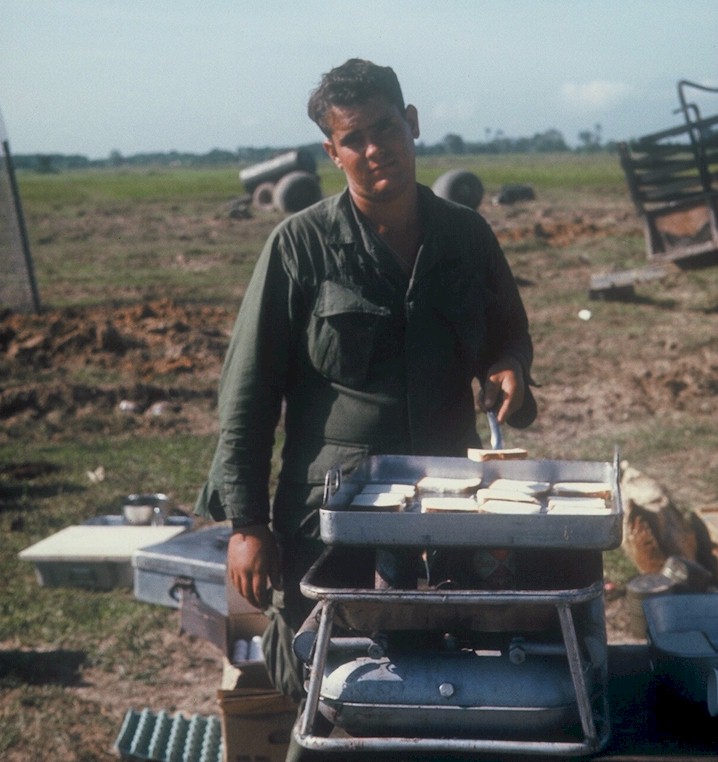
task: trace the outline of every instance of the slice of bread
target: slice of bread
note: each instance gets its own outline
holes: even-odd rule
[[[421,513],[456,512],[478,512],[478,506],[476,502],[473,498],[465,497],[426,497],[421,500]]]
[[[525,480],[506,478],[498,478],[489,484],[489,489],[496,490],[518,492],[534,496],[538,496],[547,494],[551,488],[551,484],[547,481]]]
[[[462,494],[475,492],[481,486],[481,477],[458,478],[444,477],[434,477],[426,476],[418,481],[416,487],[423,492],[429,492],[451,494]]]
[[[351,508],[373,509],[391,511],[400,511],[405,504],[405,497],[398,493],[385,493],[367,494],[359,493],[352,498],[350,505]]]
[[[484,489],[479,489],[476,495],[476,499],[480,506],[489,501],[499,501],[540,505],[540,498],[523,491],[515,489],[498,489],[491,486]]]
[[[495,450],[491,449],[469,448],[467,451],[467,457],[471,460],[480,462],[490,460],[526,459],[527,455],[527,450],[520,448],[497,449]]]
[[[361,494],[378,494],[383,493],[398,494],[408,498],[414,497],[415,491],[415,486],[411,484],[397,483],[368,483],[361,489]]]
[[[576,496],[599,497],[606,499],[610,498],[612,494],[612,488],[610,484],[602,482],[584,481],[556,482],[551,489],[552,493],[559,496]]]
[[[508,500],[487,500],[479,505],[479,510],[487,513],[506,514],[532,515],[539,514],[542,508],[541,504],[537,502],[514,501]]]
[[[553,496],[548,498],[547,509],[550,514],[572,515],[605,515],[609,509],[605,499],[598,497],[572,496]]]

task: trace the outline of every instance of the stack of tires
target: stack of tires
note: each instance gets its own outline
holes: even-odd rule
[[[259,210],[277,210],[287,213],[297,212],[322,199],[322,194],[319,177],[316,172],[316,161],[313,154],[307,149],[298,149],[284,153],[264,162],[242,169],[239,175],[247,193],[251,195],[252,206]],[[432,184],[432,190],[438,196],[474,209],[480,206],[484,193],[483,185],[478,176],[468,170],[456,169],[443,174]]]
[[[252,198],[252,205],[259,210],[277,210],[287,213],[297,212],[320,200],[322,196],[319,178],[316,172],[316,162],[312,153],[304,148],[281,154],[269,160],[241,170],[239,176],[247,192]]]

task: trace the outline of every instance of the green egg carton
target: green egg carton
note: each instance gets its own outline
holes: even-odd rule
[[[138,711],[131,709],[126,713],[114,747],[120,757],[128,762],[223,762],[223,744],[220,718],[216,716],[203,717],[195,714],[188,718],[181,714],[169,715],[165,710],[155,713],[148,709]]]

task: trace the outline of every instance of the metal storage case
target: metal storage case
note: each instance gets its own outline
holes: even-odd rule
[[[643,601],[653,673],[660,682],[682,699],[695,702],[705,701],[712,716],[718,716],[718,594],[709,592],[689,594],[683,593],[658,596]]]
[[[187,532],[168,541],[145,547],[133,554],[132,561],[134,572],[134,596],[142,601],[176,608],[180,606],[182,589],[191,590],[205,603],[225,616],[228,612],[226,584],[226,557],[231,528],[223,524]]]

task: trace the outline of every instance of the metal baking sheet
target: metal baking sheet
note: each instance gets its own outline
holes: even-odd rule
[[[320,510],[321,539],[328,545],[454,547],[506,547],[612,549],[620,545],[622,537],[622,507],[619,483],[618,455],[613,462],[540,460],[493,460],[478,462],[465,458],[393,455],[368,457],[347,477],[338,469],[327,474],[327,493],[324,506]],[[611,484],[612,492],[605,515],[554,515],[544,512],[535,515],[474,513],[421,513],[416,500],[400,511],[362,510],[351,507],[352,498],[368,484],[377,483],[415,484],[424,476],[463,479],[480,476],[485,486],[498,478],[555,482],[578,481],[594,481]]]

